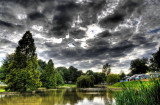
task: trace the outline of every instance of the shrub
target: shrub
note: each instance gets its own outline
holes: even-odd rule
[[[93,75],[88,76],[86,75],[81,75],[77,80],[77,87],[80,88],[84,88],[93,87],[94,85],[94,83],[95,79]]]

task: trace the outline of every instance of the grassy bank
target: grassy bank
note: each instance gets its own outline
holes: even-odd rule
[[[128,82],[118,82],[110,86],[113,87],[125,87],[123,86],[128,87],[138,87],[142,85],[140,84],[146,85],[144,86],[149,85],[150,82],[148,81],[130,81]]]
[[[122,91],[117,93],[115,96],[116,104],[119,105],[160,105],[160,80],[151,80],[153,81],[145,82],[137,82],[135,81],[126,83],[125,82],[123,86],[119,83],[113,85],[117,86],[121,86],[123,87]]]
[[[75,88],[76,86],[76,84],[63,84],[65,85],[60,85],[56,87],[58,88]]]
[[[0,92],[7,92],[5,90],[5,86],[0,86]]]

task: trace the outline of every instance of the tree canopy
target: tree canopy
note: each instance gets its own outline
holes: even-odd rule
[[[13,55],[13,59],[9,65],[7,69],[9,70],[9,73],[7,74],[5,82],[8,84],[8,89],[12,90],[13,91],[21,91],[34,90],[41,86],[41,83],[39,78],[40,74],[41,73],[37,72],[38,62],[37,58],[36,49],[34,42],[34,38],[33,40],[32,35],[29,31],[27,31],[20,40],[14,54]]]
[[[42,83],[42,87],[43,86],[47,88],[56,88],[57,85],[56,72],[54,69],[54,65],[52,59],[50,59],[47,64],[47,65],[43,71],[42,76],[42,80],[41,78]]]
[[[130,66],[131,73],[134,74],[146,73],[148,69],[147,63],[148,65],[148,59],[146,58],[138,59],[140,58],[133,60],[132,59]]]

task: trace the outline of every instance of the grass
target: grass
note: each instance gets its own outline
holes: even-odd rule
[[[0,87],[0,92],[5,92],[5,89],[1,88]]]
[[[72,88],[76,87],[76,84],[65,84],[63,85],[59,85],[58,88]]]
[[[118,82],[110,86],[115,87],[125,87],[123,86],[128,87],[139,87],[142,83],[144,85],[148,85],[149,83],[149,81],[131,81],[127,82]]]
[[[136,81],[127,83],[126,82],[123,86],[123,87],[122,91],[117,93],[115,96],[116,104],[119,105],[160,105],[160,80],[151,80],[153,81],[145,82],[134,82]],[[115,84],[117,86],[121,86],[121,84],[117,84],[119,83]],[[131,85],[131,88],[129,84],[133,83],[133,85]]]
[[[0,92],[7,92],[5,90],[5,86],[0,86]]]

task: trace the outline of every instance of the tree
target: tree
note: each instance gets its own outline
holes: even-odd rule
[[[8,69],[9,73],[10,74],[7,74],[5,82],[7,83],[8,87],[11,91],[21,91],[21,92],[29,90],[34,90],[41,86],[41,83],[39,78],[40,74],[37,70],[38,65],[37,54],[35,53],[36,49],[34,42],[34,38],[33,40],[32,35],[28,30],[23,36],[21,40],[18,43],[18,45],[16,49],[14,54],[13,55],[13,59],[9,65],[7,69]]]
[[[72,66],[71,65],[68,69],[70,74],[70,82],[71,80],[74,84],[75,83],[77,79],[81,74],[82,73],[78,71],[78,69]]]
[[[148,69],[147,63],[148,65],[148,59],[146,58],[138,59],[140,58],[133,60],[132,59],[130,66],[131,73],[133,74],[146,73]]]
[[[54,65],[52,60],[50,59],[47,64],[47,65],[44,70],[42,74],[42,80],[41,80],[43,85],[41,85],[47,88],[56,88],[57,82],[56,75],[56,71],[54,69]]]
[[[106,63],[107,64],[103,65],[102,72],[105,73],[106,77],[107,76],[109,75],[111,71],[110,64]]]
[[[94,85],[94,81],[95,79],[93,75],[87,76],[89,75],[80,75],[82,76],[78,77],[76,84],[78,88],[84,88],[93,87]]]
[[[124,72],[124,71],[121,70],[119,77],[120,75],[120,79],[122,79],[126,76]]]
[[[117,83],[115,82],[119,82],[120,78],[118,74],[109,74],[107,78],[107,83],[112,84]]]
[[[95,79],[95,82],[93,83],[97,84],[102,83],[106,81],[106,78],[104,73],[101,73],[95,72],[93,75]]]
[[[69,80],[70,82],[70,74],[69,70],[65,67],[58,67],[57,66],[56,71],[60,73],[63,78],[64,82],[68,83]]]
[[[159,49],[156,53],[152,54],[152,58],[150,60],[151,65],[150,66],[150,71],[160,71],[160,46]]]
[[[14,55],[12,54],[8,54],[4,60],[3,58],[2,65],[0,70],[0,74],[1,76],[0,77],[1,81],[5,82],[6,76],[7,75],[8,75],[10,71],[9,70],[8,68],[11,63],[12,62],[14,58],[13,59]]]
[[[63,78],[60,73],[56,71],[56,75],[57,85],[64,85],[64,82]]]
[[[40,79],[42,79],[42,73],[46,66],[47,65],[46,62],[40,59],[38,61],[39,66],[38,66],[37,70],[40,71]]]
[[[91,70],[88,70],[86,73],[86,75],[93,75],[95,73]]]
[[[41,70],[45,69],[46,65],[47,65],[46,62],[40,59],[38,61],[39,66],[43,69]]]
[[[105,74],[106,78],[107,81],[107,77],[111,72],[110,64],[109,63],[105,63],[107,64],[103,65],[102,72],[103,73]]]

